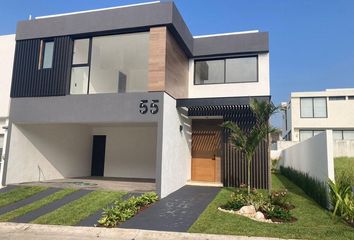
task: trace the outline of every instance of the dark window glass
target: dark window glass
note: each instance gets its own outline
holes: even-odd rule
[[[354,100],[354,96],[348,96],[348,100]]]
[[[250,82],[257,82],[257,57],[243,57],[245,58],[240,58],[226,59],[226,82],[229,83]]]
[[[344,96],[333,96],[329,97],[329,100],[332,101],[342,100],[346,100],[346,97]]]
[[[207,84],[224,83],[224,64],[225,64],[224,60],[211,60],[209,61],[199,61],[195,62],[195,84]]]

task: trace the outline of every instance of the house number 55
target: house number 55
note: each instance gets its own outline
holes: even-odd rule
[[[158,113],[159,109],[158,105],[159,101],[160,100],[151,100],[150,106],[148,103],[148,100],[141,100],[139,106],[139,112],[142,114],[146,114],[149,110],[150,108],[150,113],[153,114],[154,114]]]

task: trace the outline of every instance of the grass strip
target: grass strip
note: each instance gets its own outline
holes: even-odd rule
[[[280,238],[327,240],[331,240],[354,239],[354,232],[352,228],[337,218],[333,219],[330,213],[322,208],[293,183],[283,176],[277,174],[272,176],[273,190],[288,189],[289,195],[289,201],[297,207],[292,210],[293,215],[299,220],[293,223],[275,224],[257,222],[245,217],[221,212],[217,209],[220,205],[224,204],[229,200],[232,189],[223,188],[197,220],[190,228],[188,232],[201,233],[238,235],[249,236],[274,237]]]
[[[123,192],[96,191],[95,191],[90,193],[55,210],[34,220],[32,223],[42,224],[63,225],[75,225],[92,214],[101,209],[105,207],[109,204],[116,200],[120,199],[124,194]]]
[[[63,189],[48,196],[44,198],[27,205],[4,214],[0,216],[0,222],[8,221],[10,220],[26,214],[30,212],[40,208],[50,203],[60,199],[78,190],[72,189]]]
[[[27,186],[24,187],[20,186],[8,192],[0,193],[0,207],[4,207],[5,206],[19,201],[27,198],[35,194],[45,190],[48,188],[46,187],[35,186],[31,187]]]

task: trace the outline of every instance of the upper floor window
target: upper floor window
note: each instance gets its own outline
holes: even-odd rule
[[[194,83],[197,85],[212,84],[233,83],[256,82],[258,81],[258,56],[251,56],[249,57],[244,57],[232,58],[213,60],[195,60],[194,79]]]
[[[348,100],[354,100],[354,96],[348,96]]]
[[[317,97],[315,98],[300,98],[300,112],[301,118],[326,118],[327,116],[327,107],[326,98],[324,97]]]
[[[53,59],[54,49],[54,41],[44,41],[44,39],[41,43],[40,62],[40,69],[45,69],[52,68]]]
[[[329,99],[329,101],[335,101],[342,100],[346,100],[346,96],[330,96]]]
[[[135,92],[147,91],[148,87],[148,61],[149,39],[149,32],[114,35],[94,37],[90,39],[78,39],[74,41],[71,81],[71,85],[70,94],[83,94]]]

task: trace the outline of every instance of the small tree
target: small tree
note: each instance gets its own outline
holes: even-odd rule
[[[279,109],[273,103],[265,101],[257,101],[256,99],[252,99],[250,103],[250,107],[253,113],[255,118],[255,122],[253,126],[249,129],[242,128],[235,123],[230,121],[224,122],[221,126],[230,130],[229,140],[232,145],[243,153],[246,159],[247,163],[247,176],[248,194],[250,194],[251,165],[252,158],[258,146],[268,135],[277,130],[269,125],[269,120],[272,114],[273,114]]]

